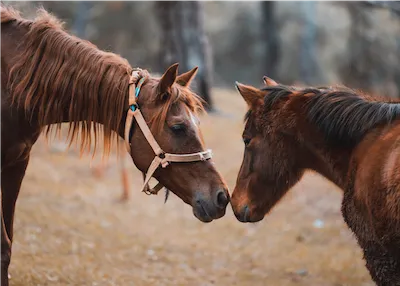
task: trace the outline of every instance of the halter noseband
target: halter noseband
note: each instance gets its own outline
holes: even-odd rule
[[[154,173],[159,167],[165,168],[172,162],[187,162],[206,161],[212,157],[212,151],[210,150],[188,154],[175,154],[165,153],[158,144],[151,132],[141,112],[136,100],[139,95],[141,87],[145,81],[146,77],[141,77],[140,73],[140,69],[133,71],[129,81],[129,108],[127,112],[125,127],[125,142],[128,153],[131,153],[130,135],[133,119],[134,117],[138,125],[155,154],[155,157],[148,168],[147,173],[143,173],[144,182],[142,187],[142,191],[149,195],[152,194],[157,194],[164,186],[159,183],[154,187],[150,189],[149,184],[148,184]]]

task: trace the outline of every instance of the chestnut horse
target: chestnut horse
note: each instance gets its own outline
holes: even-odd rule
[[[92,143],[104,143],[103,157],[108,155],[112,142],[120,136],[124,138],[125,123],[129,114],[128,110],[132,109],[130,94],[131,74],[133,70],[127,61],[115,54],[101,51],[90,43],[68,34],[56,18],[41,10],[34,21],[23,19],[15,10],[1,6],[1,48],[2,52],[1,65],[1,136],[2,245],[1,243],[2,286],[8,284],[8,268],[11,256],[11,244],[13,237],[13,222],[15,205],[29,159],[32,146],[44,130],[48,135],[54,126],[56,131],[60,131],[61,123],[66,122],[70,123],[68,140],[74,142],[79,139],[81,152],[90,152]],[[141,88],[135,107],[139,106],[144,118],[141,124],[134,117],[128,143],[132,146],[129,151],[134,162],[138,169],[145,173],[153,161],[161,160],[162,154],[153,154],[154,144],[150,146],[149,133],[153,133],[153,139],[164,151],[178,154],[166,154],[179,159],[182,163],[171,163],[168,167],[155,169],[154,177],[164,186],[173,192],[186,203],[192,206],[194,215],[203,222],[209,222],[224,216],[229,197],[226,184],[216,169],[211,159],[183,162],[182,156],[203,154],[204,145],[198,122],[198,112],[203,110],[200,98],[189,89],[189,85],[196,73],[197,68],[178,76],[177,71],[179,65],[175,64],[168,69],[160,79],[152,77],[145,71],[141,71]],[[151,132],[142,128],[151,126]],[[102,141],[98,141],[101,132]]]
[[[281,85],[265,76],[264,81],[266,86],[260,89],[237,83],[237,88],[247,104],[248,109],[243,137],[245,148],[243,161],[231,199],[232,208],[238,220],[242,222],[259,222],[285,194],[294,185],[300,180],[306,170],[314,170],[335,184],[344,191],[342,206],[342,212],[345,222],[354,233],[363,251],[367,267],[374,281],[379,285],[400,285],[400,101],[379,100],[356,92],[346,88],[299,88]]]

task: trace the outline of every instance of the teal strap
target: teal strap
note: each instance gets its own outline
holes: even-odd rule
[[[143,78],[140,79],[136,87],[135,92],[135,96],[138,97],[140,92],[141,87],[145,80],[144,76]]]
[[[143,84],[145,80],[145,77],[142,77],[139,81],[135,89],[135,97],[137,98],[139,95],[141,87]],[[130,108],[132,111],[136,111],[138,109],[138,105],[136,104],[134,104],[130,106]]]

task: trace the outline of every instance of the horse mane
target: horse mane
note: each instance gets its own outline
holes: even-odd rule
[[[3,3],[0,3],[1,19],[1,23],[7,23],[13,21],[25,22],[26,20],[21,17],[19,11],[18,11],[13,8],[9,6],[7,6]]]
[[[132,70],[128,62],[116,54],[99,50],[95,45],[69,34],[64,30],[60,21],[43,9],[39,9],[37,18],[33,21],[28,21],[21,18],[18,12],[12,9],[1,7],[2,23],[7,21],[16,20],[21,24],[28,23],[29,30],[22,40],[18,48],[20,52],[11,68],[7,87],[12,97],[12,103],[25,110],[26,115],[31,119],[35,118],[41,126],[46,126],[46,138],[53,129],[59,133],[61,129],[61,122],[66,119],[70,122],[67,139],[70,145],[80,137],[80,148],[81,154],[90,151],[93,136],[94,146],[93,155],[95,154],[99,133],[103,133],[104,143],[103,156],[109,154],[111,142],[118,137],[114,130],[121,130],[121,123],[127,111],[129,76]],[[153,115],[152,125],[163,124],[170,106],[179,101],[184,102],[187,107],[194,111],[202,107],[199,98],[192,93],[189,89],[176,84],[178,91],[173,93],[169,98]]]
[[[80,146],[81,154],[86,151],[90,151],[92,132],[94,133],[94,154],[100,131],[104,133],[104,153],[109,154],[111,140],[117,135],[112,130],[120,130],[120,126],[126,105],[128,86],[128,75],[132,69],[126,60],[112,53],[102,51],[92,44],[69,34],[64,30],[60,21],[42,9],[39,9],[38,16],[35,20],[29,23],[29,30],[22,40],[18,48],[21,51],[10,70],[8,84],[8,88],[12,98],[12,103],[24,108],[27,116],[31,119],[35,116],[41,126],[47,125],[46,136],[53,128],[52,123],[59,122],[56,126],[57,131],[61,131],[61,122],[67,117],[70,124],[67,136],[71,144],[80,135],[81,139]],[[2,14],[8,15],[5,19],[13,18],[19,22],[18,14],[11,10],[2,8]],[[103,125],[93,123],[102,121]],[[103,104],[99,106],[100,98]]]
[[[292,94],[303,96],[307,94],[305,107],[309,121],[316,125],[318,129],[322,131],[328,142],[332,143],[347,144],[354,144],[360,141],[365,134],[372,128],[383,123],[388,124],[400,118],[400,101],[390,100],[386,99],[380,100],[344,87],[326,88],[328,87],[314,88],[298,88],[280,85],[266,87],[262,89],[270,92],[265,98],[265,104],[266,108],[271,107],[277,100],[286,99]]]

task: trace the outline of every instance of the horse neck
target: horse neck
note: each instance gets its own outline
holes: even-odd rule
[[[304,167],[317,172],[335,184],[342,189],[345,189],[346,185],[346,180],[348,173],[353,150],[351,147],[333,147],[326,143],[322,135],[312,131],[314,129],[310,127],[299,133],[302,138],[302,147],[304,156],[302,160],[306,163]]]

